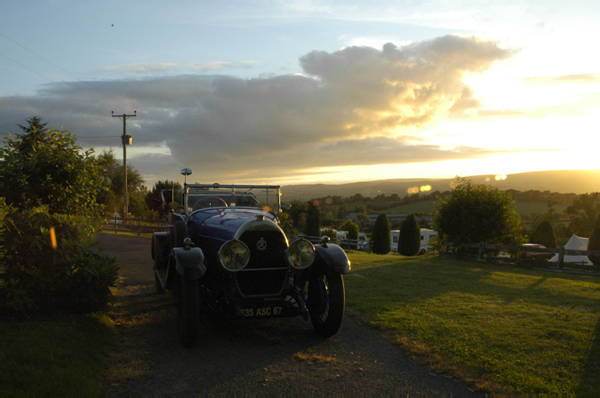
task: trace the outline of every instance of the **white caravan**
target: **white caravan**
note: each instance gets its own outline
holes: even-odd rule
[[[434,236],[437,235],[437,231],[426,228],[420,228],[421,238],[421,243],[419,252],[422,253],[432,250],[432,248],[428,241]],[[391,251],[398,252],[398,246],[400,231],[398,230],[390,230]]]

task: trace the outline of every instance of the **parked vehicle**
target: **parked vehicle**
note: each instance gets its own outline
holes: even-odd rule
[[[527,250],[528,249],[548,249],[544,245],[535,243],[526,243],[521,245],[527,249],[519,255],[519,259],[533,260],[546,261],[553,257],[555,253],[549,252],[537,251]]]
[[[437,235],[437,231],[426,228],[420,228],[421,238],[421,244],[419,252],[420,254],[424,254],[428,251],[433,250],[429,242],[431,238]],[[390,232],[391,250],[397,253],[398,249],[398,244],[399,240],[400,230],[391,230]]]
[[[344,251],[325,237],[316,245],[301,237],[290,242],[279,225],[278,216],[282,210],[280,202],[280,185],[245,185],[187,184],[187,177],[192,171],[184,168],[181,172],[186,178],[182,194],[165,191],[163,198],[164,205],[170,207],[168,232],[154,232],[152,240],[152,256],[154,263],[155,285],[157,293],[172,292],[177,299],[178,307],[179,338],[184,346],[192,346],[198,342],[198,330],[202,321],[213,318],[244,319],[302,316],[311,320],[314,330],[320,335],[326,338],[336,334],[340,328],[345,308],[345,290],[342,276],[350,271],[350,262]]]
[[[360,231],[358,235],[357,250],[360,251],[369,251],[370,247],[370,243],[366,234],[361,232]]]

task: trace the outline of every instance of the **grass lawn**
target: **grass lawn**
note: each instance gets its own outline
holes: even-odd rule
[[[345,279],[348,306],[351,311],[371,324],[386,331],[397,342],[419,359],[428,362],[435,371],[451,374],[482,390],[504,392],[569,392],[592,394],[600,390],[600,277],[529,270],[434,255],[407,257],[390,255],[382,256],[364,253],[351,253],[352,271]]]
[[[56,316],[51,319],[46,317],[32,318],[21,321],[2,320],[0,324],[0,332],[3,341],[0,350],[0,386],[1,396],[97,396],[103,387],[101,383],[102,377],[108,365],[109,349],[111,343],[114,339],[113,332],[103,316]]]

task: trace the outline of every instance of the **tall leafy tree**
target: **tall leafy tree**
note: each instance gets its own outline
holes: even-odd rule
[[[104,205],[107,216],[115,212],[121,212],[123,207],[123,199],[124,179],[123,164],[121,160],[116,159],[113,150],[105,151],[97,157],[101,168],[101,174],[105,185],[108,187],[98,199]],[[127,163],[127,188],[130,205],[132,202],[132,197],[136,197],[135,203],[130,212],[136,208],[148,210],[144,200],[146,189],[144,185],[144,179],[131,163]],[[141,200],[145,204],[140,203]],[[133,214],[138,216],[141,214]]]
[[[441,239],[450,241],[458,245],[483,241],[494,244],[518,244],[522,242],[520,217],[516,210],[515,204],[510,194],[504,193],[487,184],[477,184],[466,178],[457,178],[454,189],[450,195],[444,198],[439,198],[436,204],[437,210],[434,217],[434,221]]]
[[[390,228],[388,219],[385,213],[381,213],[377,217],[373,227],[372,238],[373,244],[372,249],[373,253],[378,254],[386,254],[390,251],[391,247]]]
[[[398,246],[398,252],[403,255],[408,256],[413,256],[419,253],[421,242],[420,226],[414,214],[410,214],[401,224]]]
[[[364,230],[366,225],[370,222],[370,218],[368,216],[367,210],[365,206],[359,206],[356,210],[357,214],[356,219],[357,217],[357,221],[361,228],[362,229]]]
[[[161,194],[163,190],[171,191],[169,192],[165,192],[165,200],[170,201],[172,194],[170,197],[169,194],[174,190],[181,190],[183,187],[181,183],[174,181],[169,181],[168,179],[164,181],[159,180],[155,183],[151,191],[146,194],[144,199],[149,209],[157,212],[161,218],[162,217],[166,216],[166,209],[164,209]]]
[[[9,134],[2,149],[0,149],[0,168],[4,175],[4,191],[2,196],[6,196],[6,203],[20,209],[26,209],[44,205],[48,206],[50,213],[75,214],[87,215],[96,213],[99,209],[96,198],[102,189],[102,182],[97,159],[93,155],[93,150],[84,151],[76,143],[74,135],[66,130],[45,129],[45,125],[37,118],[32,118],[28,127],[21,126],[26,133],[22,135]]]
[[[595,192],[593,193],[588,193],[579,195],[574,198],[573,203],[564,211],[573,217],[569,227],[578,235],[583,236],[589,236],[594,226],[594,222],[597,216],[600,212],[600,192]]]

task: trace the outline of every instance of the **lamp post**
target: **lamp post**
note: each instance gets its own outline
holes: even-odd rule
[[[114,111],[111,111],[112,117],[118,117],[123,119],[123,136],[122,134],[123,153],[124,182],[123,205],[123,213],[122,218],[126,219],[128,216],[128,206],[127,183],[127,158],[126,151],[127,145],[132,145],[132,136],[126,134],[126,121],[128,117],[137,117],[137,111],[134,111],[134,115],[121,114],[123,115],[114,115]]]

